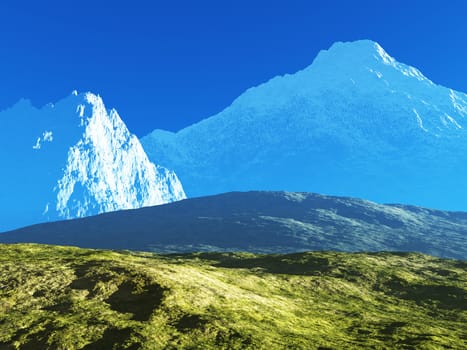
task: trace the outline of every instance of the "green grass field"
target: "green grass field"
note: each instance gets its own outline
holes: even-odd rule
[[[467,262],[441,259],[419,254],[401,253],[350,253],[318,252],[283,255],[260,255],[233,253],[207,253],[180,255],[165,255],[80,249],[67,247],[22,244],[18,245],[0,245],[0,349],[87,349],[354,349],[467,349]]]

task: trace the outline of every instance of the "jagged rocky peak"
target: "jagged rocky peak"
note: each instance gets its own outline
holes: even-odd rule
[[[57,210],[60,216],[70,217],[85,216],[97,213],[123,209],[128,209],[161,204],[185,198],[182,187],[175,174],[161,167],[157,167],[149,161],[137,137],[130,133],[115,109],[107,111],[101,98],[91,93],[86,93],[84,97],[86,104],[78,105],[78,111],[84,131],[81,139],[69,149],[66,165],[63,176],[57,183]]]
[[[107,110],[101,97],[90,92],[78,94],[75,90],[71,95],[55,104],[49,104],[39,109],[23,101],[0,113],[0,124],[8,128],[10,137],[0,140],[0,158],[8,171],[0,174],[2,198],[3,205],[11,204],[3,210],[11,212],[10,219],[4,219],[0,224],[0,230],[43,221],[86,216],[115,210],[136,208],[167,203],[185,198],[183,187],[174,172],[154,164],[148,158],[137,137],[130,132],[115,109]]]

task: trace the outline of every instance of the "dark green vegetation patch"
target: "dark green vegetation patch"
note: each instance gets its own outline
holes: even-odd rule
[[[404,253],[343,253],[323,252],[280,255],[258,255],[242,253],[209,253],[170,255],[89,250],[65,247],[33,245],[0,245],[0,349],[218,349],[281,349],[285,348],[316,349],[372,348],[383,349],[463,349],[467,345],[467,265],[464,261],[440,259],[420,254]]]

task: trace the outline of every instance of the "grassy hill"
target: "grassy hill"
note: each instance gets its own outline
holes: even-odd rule
[[[362,348],[385,349],[465,349],[467,336],[467,261],[447,260],[412,253],[350,253],[320,252],[283,255],[256,255],[248,253],[204,253],[173,255],[155,255],[151,253],[134,253],[27,244],[14,245],[0,245],[0,349],[86,349],[285,349],[341,349]]]

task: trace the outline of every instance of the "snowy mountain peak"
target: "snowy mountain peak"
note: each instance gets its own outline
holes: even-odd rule
[[[115,109],[107,110],[101,97],[90,92],[82,93],[73,92],[70,96],[54,104],[49,104],[40,109],[36,109],[29,104],[19,103],[6,111],[0,112],[0,123],[13,137],[0,139],[0,158],[8,171],[0,175],[0,187],[2,195],[2,205],[9,205],[2,210],[10,213],[9,218],[0,221],[0,230],[43,221],[86,216],[115,210],[136,208],[170,202],[186,198],[183,188],[175,173],[152,163],[148,158],[136,136],[131,134]],[[28,129],[24,131],[24,125],[28,125]],[[29,204],[24,209],[24,202]]]
[[[361,60],[367,60],[370,58],[387,65],[393,65],[396,61],[393,57],[389,55],[379,43],[369,40],[357,40],[359,41],[347,42],[336,42],[327,50],[321,50],[316,59],[320,59],[322,55],[330,57],[329,56],[342,60],[344,59]]]
[[[369,40],[360,40],[352,42],[338,42],[333,44],[330,49],[321,51],[313,63],[313,65],[333,67],[333,68],[340,67],[339,72],[341,72],[343,68],[354,72],[361,68],[369,70],[382,77],[385,72],[391,74],[397,72],[408,78],[414,78],[419,81],[432,85],[434,84],[422,74],[417,68],[397,62],[397,60],[387,53],[383,47],[376,42]]]

